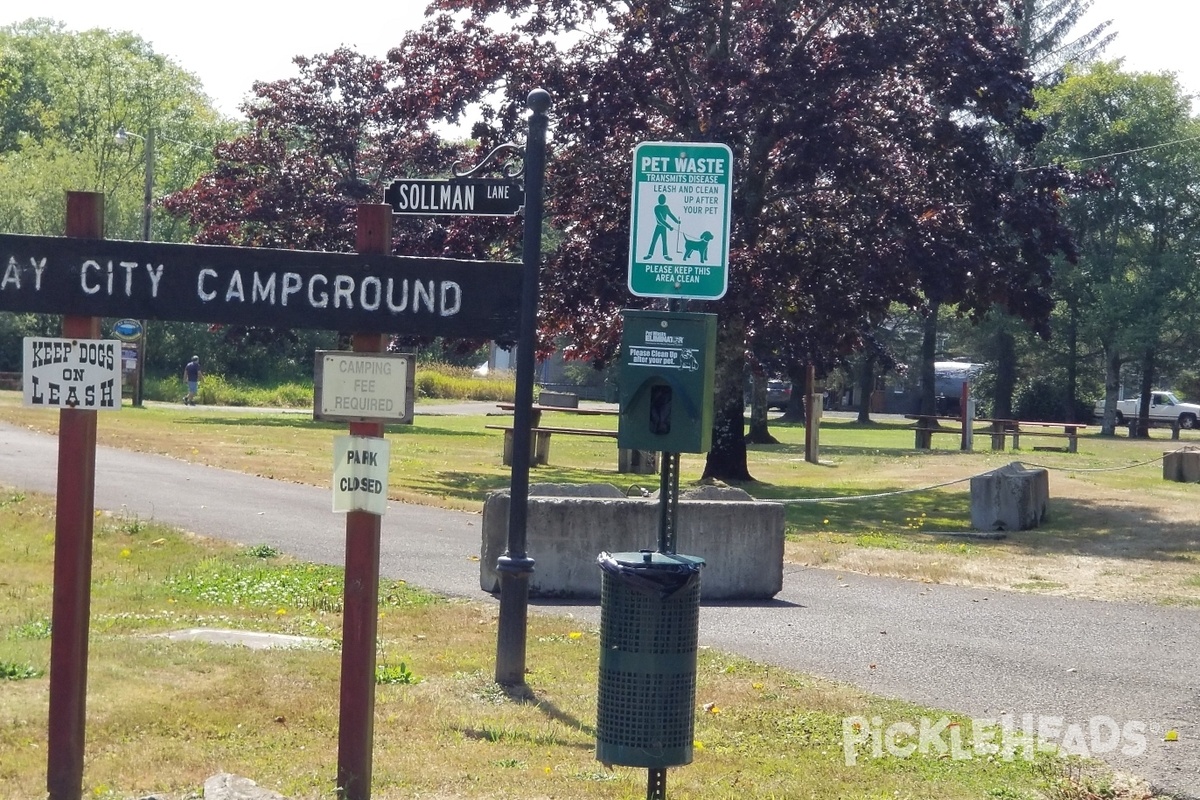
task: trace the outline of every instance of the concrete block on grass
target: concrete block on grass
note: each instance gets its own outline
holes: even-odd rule
[[[577,394],[573,393],[545,391],[544,390],[539,393],[537,403],[542,406],[561,408],[578,408],[579,398]]]
[[[595,559],[600,552],[632,552],[657,549],[659,505],[655,498],[626,497],[610,485],[601,485],[592,496],[580,495],[578,486],[562,491],[543,485],[532,487],[527,509],[526,552],[536,563],[529,584],[531,596],[599,597],[601,578]],[[701,594],[705,600],[770,599],[783,588],[784,505],[736,498],[736,490],[720,499],[691,500],[681,496],[676,523],[676,552],[702,558],[707,562],[701,576]],[[483,512],[480,582],[482,590],[495,593],[500,588],[496,561],[506,551],[510,494],[503,491],[489,494]]]
[[[270,790],[258,786],[253,780],[228,773],[219,773],[212,776],[205,781],[203,793],[204,800],[288,800],[284,796]]]
[[[1177,451],[1164,453],[1163,464],[1163,479],[1169,481],[1191,483],[1200,482],[1200,449],[1187,447]]]
[[[980,531],[1013,530],[1028,530],[1038,527],[1046,517],[1049,497],[1048,472],[1041,468],[1026,469],[1020,462],[1013,462],[1008,465],[971,478],[970,485],[971,517],[972,526]]]

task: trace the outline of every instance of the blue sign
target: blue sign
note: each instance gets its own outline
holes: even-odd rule
[[[138,341],[141,337],[143,333],[143,325],[137,320],[128,318],[120,320],[113,325],[112,331],[114,336],[118,339],[125,342],[131,342]]]

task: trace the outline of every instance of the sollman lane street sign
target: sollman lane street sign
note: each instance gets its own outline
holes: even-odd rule
[[[524,190],[519,182],[509,179],[479,179],[455,178],[451,179],[396,179],[385,192],[384,201],[393,208],[393,213],[406,215],[515,216],[524,205]]]
[[[732,153],[725,144],[644,142],[634,149],[631,207],[631,230],[628,284],[633,295],[648,297],[713,300],[723,297],[727,289],[732,185]]]
[[[522,266],[518,263],[335,253],[327,252],[0,234],[0,311],[214,323],[514,341],[517,335]]]

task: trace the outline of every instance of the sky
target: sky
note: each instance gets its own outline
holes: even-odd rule
[[[9,0],[0,6],[0,26],[36,16],[63,21],[69,29],[79,31],[95,27],[132,31],[148,41],[157,53],[170,57],[181,67],[197,76],[220,112],[239,118],[238,106],[255,80],[274,80],[298,74],[291,60],[294,56],[327,53],[345,44],[367,55],[383,58],[406,32],[423,21],[424,0],[359,0],[350,7],[334,3],[307,6],[270,0],[207,0],[187,8],[162,2],[75,0]],[[1190,94],[1200,94],[1200,50],[1195,41],[1200,25],[1199,0],[1095,0],[1079,29],[1084,30],[1110,18],[1119,36],[1106,52],[1106,58],[1124,57],[1127,70],[1151,72],[1172,71],[1178,74],[1182,88]]]

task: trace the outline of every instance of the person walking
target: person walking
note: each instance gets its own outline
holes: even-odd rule
[[[188,394],[184,397],[183,401],[185,405],[195,405],[195,400],[198,390],[198,384],[202,376],[199,359],[198,355],[194,355],[191,360],[184,366],[184,378],[187,384],[188,390]]]

